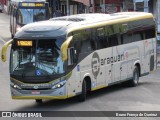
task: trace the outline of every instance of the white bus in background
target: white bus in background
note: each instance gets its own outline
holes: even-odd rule
[[[50,18],[49,7],[49,3],[44,0],[11,0],[9,3],[10,19],[10,27],[11,37],[13,38],[15,33],[19,30],[20,30],[20,28],[27,24],[34,22],[42,21],[47,20]]]
[[[152,71],[156,70],[157,59],[156,52],[156,31],[155,22],[152,14],[140,12],[120,12],[122,13],[106,14],[83,14],[54,18],[47,21],[34,23],[29,24],[23,27],[20,31],[16,33],[14,39],[7,42],[2,49],[2,61],[6,61],[6,50],[8,45],[12,43],[10,59],[10,69],[11,93],[13,99],[36,99],[37,102],[41,102],[44,99],[64,99],[75,96],[79,96],[80,101],[85,101],[88,91],[92,91],[122,82],[127,81],[129,86],[134,86],[138,85],[139,77],[147,75]]]

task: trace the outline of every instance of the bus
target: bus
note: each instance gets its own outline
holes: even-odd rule
[[[139,77],[147,75],[156,70],[157,65],[156,44],[156,31],[155,22],[152,14],[141,12],[120,12],[122,13],[106,14],[80,14],[55,18],[45,21],[29,24],[25,26],[19,31],[15,35],[14,39],[6,42],[2,48],[1,55],[2,61],[6,62],[6,52],[7,48],[11,43],[10,60],[10,84],[12,99],[34,99],[38,102],[42,102],[45,99],[64,99],[76,96],[81,101],[85,101],[88,93],[95,90],[106,87],[123,82],[130,86],[137,86],[139,82]]]
[[[50,18],[49,7],[48,3],[43,0],[11,0],[10,3],[9,7],[10,13],[10,27],[11,37],[13,38],[15,34],[18,30],[20,30],[21,27],[29,23],[40,21],[47,20]]]

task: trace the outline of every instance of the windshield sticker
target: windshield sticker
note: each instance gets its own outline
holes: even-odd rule
[[[41,76],[42,74],[41,70],[36,70],[36,74],[37,76]]]
[[[80,71],[80,65],[77,65],[77,71]]]

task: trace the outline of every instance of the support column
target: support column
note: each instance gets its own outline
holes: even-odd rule
[[[93,6],[93,13],[95,13],[95,0],[92,0]]]
[[[133,0],[134,10],[135,12],[136,10],[136,0]]]
[[[160,0],[157,0],[157,19],[158,31],[156,32],[160,33],[160,15],[159,17],[160,13]]]
[[[67,16],[71,15],[70,14],[70,7],[69,0],[66,0],[67,12]]]
[[[144,0],[144,12],[149,12],[148,1],[150,0]]]

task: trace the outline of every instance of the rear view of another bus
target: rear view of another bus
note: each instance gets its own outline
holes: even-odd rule
[[[31,0],[33,1],[27,0],[22,0],[20,1],[11,1],[10,6],[10,25],[11,37],[13,38],[15,33],[20,30],[21,27],[29,23],[40,21],[46,20],[50,18],[49,7],[48,3],[43,0]]]

